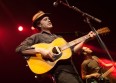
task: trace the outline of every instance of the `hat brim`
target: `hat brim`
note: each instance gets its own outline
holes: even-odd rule
[[[33,27],[37,28],[37,24],[42,18],[46,16],[50,16],[51,13],[46,13],[40,17],[33,22],[32,25]]]

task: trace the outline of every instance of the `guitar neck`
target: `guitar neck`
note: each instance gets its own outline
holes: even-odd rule
[[[116,68],[113,66],[103,74],[102,73],[102,77],[106,77]]]
[[[72,46],[74,46],[74,45],[86,40],[87,39],[91,37],[89,35],[85,35],[81,37],[70,42],[65,45],[61,46],[61,50],[64,50]],[[103,27],[105,28],[98,29],[96,34],[102,34],[107,32],[111,32],[110,31],[108,27]]]
[[[91,38],[90,37],[89,35],[84,35],[86,36],[83,36],[72,41],[61,47],[63,51],[64,50],[66,49],[79,43],[86,40],[87,39]]]

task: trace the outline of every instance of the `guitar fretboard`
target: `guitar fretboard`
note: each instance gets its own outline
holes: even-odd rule
[[[61,50],[65,50],[66,49],[79,43],[86,40],[87,39],[91,37],[88,35],[84,35],[86,36],[83,36],[70,42],[62,46],[61,45]]]

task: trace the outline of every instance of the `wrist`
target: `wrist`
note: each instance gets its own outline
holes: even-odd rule
[[[35,53],[41,53],[41,50],[37,48],[33,49],[35,50]]]

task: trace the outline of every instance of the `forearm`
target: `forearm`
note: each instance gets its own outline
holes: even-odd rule
[[[74,52],[77,53],[82,47],[84,42],[82,42],[78,44],[74,47]]]
[[[84,79],[85,77],[85,79],[95,77],[96,78],[100,78],[98,77],[102,74],[96,73],[91,73],[93,74],[85,75]]]
[[[87,79],[93,77],[93,74],[89,74],[91,75],[86,75],[82,76],[83,79]]]
[[[26,55],[30,55],[33,54],[31,55],[37,54],[41,54],[41,57],[51,60],[52,60],[52,56],[53,56],[51,52],[48,50],[41,48],[33,48],[35,49],[31,49],[22,51],[22,54]]]
[[[92,77],[92,74],[88,75],[82,75],[82,79],[87,79]]]
[[[36,54],[38,52],[34,49],[28,49],[30,50],[25,50],[20,53],[27,55],[28,54]]]
[[[86,74],[85,79],[93,77],[93,74],[89,74],[91,75],[87,75]]]
[[[41,48],[32,48],[34,49],[30,49],[22,51],[22,54],[35,54],[40,53],[40,54],[45,50]]]

